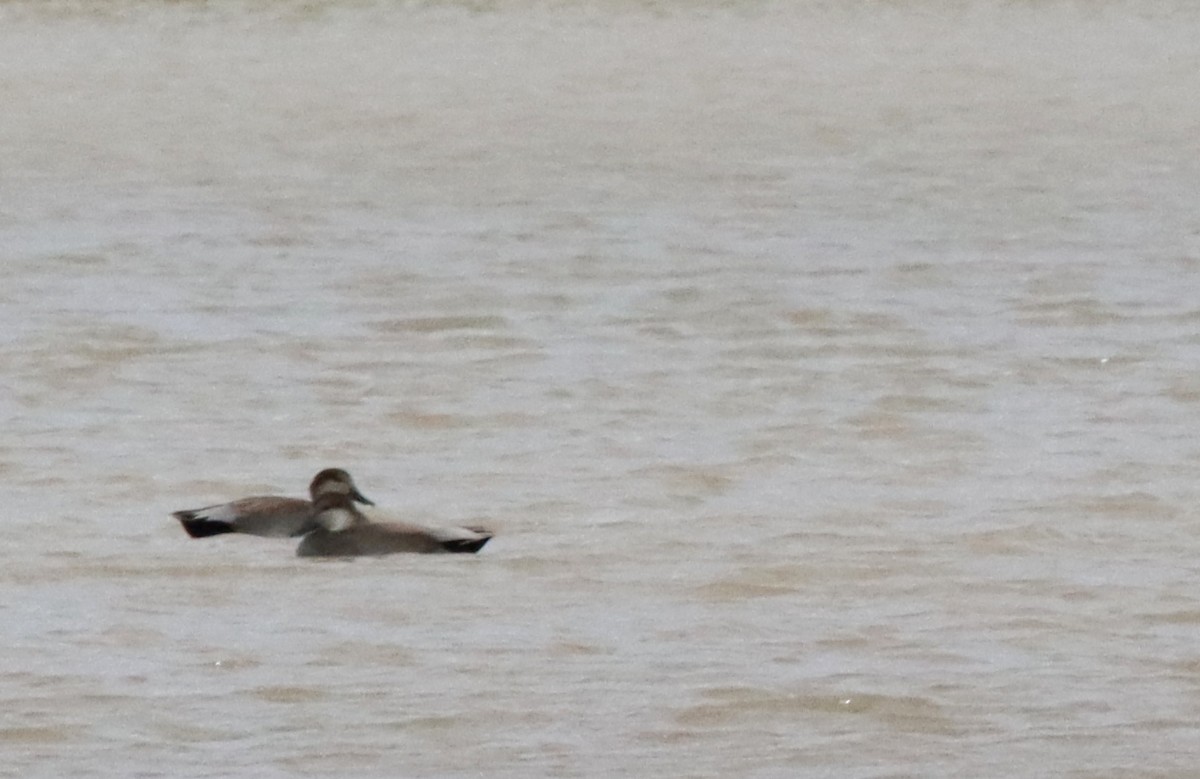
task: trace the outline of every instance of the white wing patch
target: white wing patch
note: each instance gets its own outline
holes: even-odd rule
[[[443,527],[441,528],[430,528],[429,533],[433,538],[440,542],[477,540],[483,537],[480,533],[474,531],[467,528],[457,527]]]
[[[231,504],[227,503],[201,508],[191,512],[195,518],[199,519],[230,522],[234,522],[241,516],[241,512]]]

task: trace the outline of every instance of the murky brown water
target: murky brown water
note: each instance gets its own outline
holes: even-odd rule
[[[0,6],[0,456],[7,549],[0,573],[0,770],[14,776],[201,776],[1192,777],[1200,738],[1200,541],[1193,509],[1200,463],[1200,259],[1199,12],[1187,5],[737,3],[696,7],[592,1],[580,7],[287,3],[6,3]],[[233,537],[191,541],[169,512],[262,491],[301,495],[314,471],[344,465],[385,512],[435,524],[489,524],[500,534],[481,556],[302,562],[289,541]]]

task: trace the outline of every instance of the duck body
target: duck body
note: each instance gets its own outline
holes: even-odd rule
[[[268,537],[292,537],[302,535],[316,528],[312,503],[306,500],[276,496],[254,496],[202,508],[174,512],[172,516],[179,520],[185,531],[193,538],[203,538],[229,533],[240,533]]]
[[[277,496],[254,496],[192,510],[177,511],[172,514],[191,538],[203,538],[232,533],[237,533],[267,537],[293,537],[303,535],[318,528],[315,502],[323,495],[334,494],[368,505],[374,504],[359,492],[348,472],[333,467],[319,472],[310,483],[310,500]]]
[[[327,495],[316,501],[314,520],[318,526],[302,539],[297,549],[297,555],[303,557],[338,557],[381,556],[399,553],[476,553],[494,536],[485,529],[460,527],[434,528],[403,522],[375,522],[370,520],[342,495]]]
[[[399,553],[476,553],[492,538],[492,534],[480,529],[458,528],[430,528],[398,522],[368,522],[335,532],[321,527],[307,534],[301,541],[297,549],[297,555],[303,557],[336,557],[381,556]]]

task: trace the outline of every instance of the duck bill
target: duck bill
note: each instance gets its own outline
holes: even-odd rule
[[[350,494],[350,497],[359,503],[370,506],[375,506],[374,502],[367,498],[359,492],[357,488],[353,488]]]

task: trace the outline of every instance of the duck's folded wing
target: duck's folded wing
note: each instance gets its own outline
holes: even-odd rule
[[[430,528],[426,531],[441,547],[444,552],[459,552],[472,553],[477,552],[494,536],[491,532],[481,528],[451,527],[443,528]]]
[[[360,524],[337,532],[320,529],[309,534],[302,541],[296,553],[301,556],[377,556],[400,553],[438,553],[455,552],[466,553],[479,551],[492,537],[489,532],[464,528],[431,528],[403,522],[372,522]]]
[[[255,496],[193,510],[178,511],[173,514],[181,523],[187,532],[194,537],[204,537],[226,533],[239,533],[270,537],[289,537],[303,534],[314,528],[312,504],[305,500],[275,496]]]

